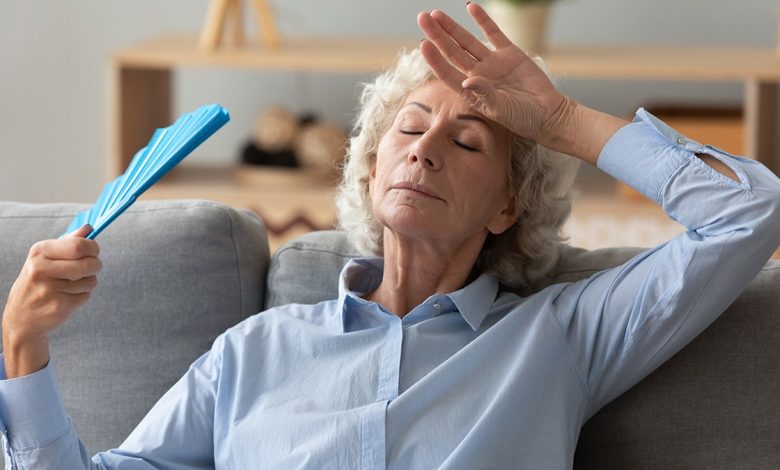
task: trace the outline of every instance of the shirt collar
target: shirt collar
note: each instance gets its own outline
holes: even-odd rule
[[[361,305],[369,303],[361,298],[376,289],[381,283],[383,273],[384,263],[383,258],[356,258],[351,260],[345,265],[340,274],[338,303],[341,315],[341,329],[342,333],[346,331],[346,310],[349,303]],[[447,294],[469,326],[476,331],[480,326],[489,312],[498,292],[498,280],[494,275],[482,273],[477,279],[457,291]]]
[[[497,296],[499,283],[496,277],[491,274],[483,273],[476,280],[459,290],[448,295],[472,329],[476,331],[480,326],[487,315]]]

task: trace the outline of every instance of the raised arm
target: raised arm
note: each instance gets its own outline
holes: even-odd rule
[[[428,38],[421,43],[422,52],[438,77],[459,93],[482,113],[520,135],[530,138],[549,148],[583,159],[630,185],[661,206],[668,215],[689,230],[670,241],[645,252],[621,266],[597,274],[578,283],[554,286],[558,291],[553,307],[569,353],[593,412],[637,382],[703,331],[746,287],[780,243],[780,179],[757,161],[733,156],[682,136],[642,109],[632,124],[586,107],[560,94],[537,64],[510,42],[478,4],[470,3],[467,8],[494,48],[489,48],[442,12],[420,13],[417,21]]]
[[[764,166],[753,160],[733,156],[686,138],[643,110],[638,110],[636,121],[620,129],[607,143],[599,159],[599,168],[630,185],[658,203],[670,217],[689,229],[671,240],[640,254],[621,266],[598,273],[588,279],[561,287],[555,303],[556,315],[591,405],[592,413],[640,380],[696,337],[728,307],[752,280],[780,243],[780,180]],[[708,154],[737,177],[735,181],[716,171],[696,155]]]
[[[519,135],[531,139],[548,148],[578,158],[595,166],[604,146],[617,130],[626,125],[628,121],[587,107],[564,95],[557,89],[539,64],[509,40],[479,4],[469,3],[467,7],[468,12],[485,35],[491,47],[482,42],[442,11],[421,12],[418,16],[418,24],[426,36],[420,46],[423,55],[437,77],[462,96],[478,111]],[[735,180],[733,172],[715,158],[702,153],[703,161],[719,172]]]

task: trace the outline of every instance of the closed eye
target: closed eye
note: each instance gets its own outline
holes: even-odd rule
[[[478,149],[464,144],[458,141],[454,140],[452,141],[458,146],[468,151],[474,152],[478,151]]]
[[[479,151],[478,149],[465,144],[456,140],[451,141],[456,145],[466,150],[471,152],[475,152]],[[400,128],[399,132],[405,135],[420,135],[424,134],[424,131],[404,130]]]

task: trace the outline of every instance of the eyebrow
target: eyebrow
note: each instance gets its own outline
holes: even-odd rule
[[[471,114],[459,114],[455,117],[462,120],[468,120],[477,121],[482,123],[489,128],[492,133],[493,129],[485,119],[479,116]],[[411,105],[415,105],[428,113],[432,113],[432,108],[426,105],[419,102],[414,101],[409,103],[405,106]]]

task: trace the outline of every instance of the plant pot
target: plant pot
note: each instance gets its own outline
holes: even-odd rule
[[[485,9],[509,39],[519,47],[528,53],[544,53],[546,42],[546,34],[550,7],[548,2],[539,2],[527,4],[514,4],[507,1],[497,0],[488,0],[485,5]]]

